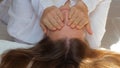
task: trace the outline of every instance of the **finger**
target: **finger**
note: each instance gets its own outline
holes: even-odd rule
[[[63,20],[64,18],[63,18],[63,14],[60,12],[60,15],[58,13],[55,15],[55,18],[61,26],[62,28],[64,26]],[[62,18],[61,17],[62,17]],[[62,20],[61,19],[62,19]]]
[[[79,15],[78,16],[79,13],[76,9],[74,13],[71,18],[71,19],[75,20]]]
[[[79,23],[81,19],[80,17],[77,17],[77,19],[75,19],[73,23],[71,25],[72,28],[75,28]]]
[[[69,21],[68,25],[71,25],[73,22],[78,16],[78,15],[77,11],[74,10],[74,12],[71,18],[70,19],[70,23]]]
[[[42,29],[45,34],[47,33],[47,29],[44,24],[40,23],[40,25]]]
[[[67,18],[72,19],[70,18],[74,15],[75,11],[75,8],[71,8],[70,10],[69,17]]]
[[[67,24],[70,26],[71,26],[71,23],[72,25],[78,16],[78,15],[76,11],[70,20],[71,21]]]
[[[49,20],[45,20],[45,26],[50,30],[56,30],[56,28],[51,24]]]
[[[56,11],[56,12],[60,20],[63,21],[64,19],[63,20],[63,15],[61,11],[59,10]]]
[[[49,17],[49,20],[50,22],[55,28],[60,29],[61,29],[61,27],[58,23],[56,19],[55,21],[54,15],[53,17]],[[55,14],[55,16],[56,16],[56,15]]]
[[[57,15],[53,18],[55,18],[58,24],[62,27],[64,26],[64,23],[60,20],[58,16]]]
[[[92,35],[93,33],[91,28],[90,23],[86,25],[85,28],[88,33],[88,34]]]
[[[85,27],[86,24],[88,24],[88,20],[84,19],[80,19],[82,20],[80,21],[76,28],[80,30],[81,28]]]
[[[73,23],[74,19],[70,19],[67,25],[69,26]]]

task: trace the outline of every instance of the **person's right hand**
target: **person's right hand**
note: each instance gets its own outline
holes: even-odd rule
[[[52,6],[47,8],[44,10],[44,11],[40,21],[40,24],[44,32],[46,33],[47,29],[49,30],[53,30],[53,31],[58,29],[59,30],[64,26],[63,21],[63,15],[59,8],[55,7],[56,6]]]

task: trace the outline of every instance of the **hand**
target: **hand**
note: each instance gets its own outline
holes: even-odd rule
[[[67,24],[72,28],[75,28],[80,29],[84,27],[85,27],[86,31],[90,34],[92,34],[92,30],[91,30],[89,18],[88,13],[87,6],[81,1],[80,0],[77,4],[72,7],[71,7],[69,15],[69,20],[71,21]]]
[[[45,9],[41,18],[41,23],[40,24],[42,28],[45,33],[47,32],[47,29],[51,30],[55,31],[53,30],[61,29],[64,25],[62,21],[63,21],[63,15],[59,8],[55,7],[56,6],[52,6],[50,7],[49,7]]]
[[[70,6],[70,1],[68,1],[70,0],[66,1],[66,3],[59,8],[64,16],[64,20],[63,18],[64,23],[64,25],[67,18],[68,20],[68,17],[66,17],[66,13],[67,15],[68,16],[70,8],[69,4]]]

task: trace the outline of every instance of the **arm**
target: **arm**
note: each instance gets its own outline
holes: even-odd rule
[[[104,1],[102,0],[82,0],[86,5],[88,8],[89,13],[88,11],[89,14],[93,12],[97,7],[101,1]]]
[[[31,3],[31,1],[29,0],[23,0],[25,1],[17,0],[13,0],[10,7],[9,12],[10,17],[16,17],[17,19],[22,18],[22,19],[27,18],[31,19],[31,18],[34,13]]]
[[[95,12],[92,12],[89,16],[90,20],[93,33],[93,35],[88,35],[87,33],[87,37],[86,37],[88,41],[92,48],[97,48],[101,45],[101,41],[104,35],[105,31],[106,22],[107,18],[110,5],[111,1],[112,0],[104,0],[100,2],[99,3],[96,7],[94,11]]]
[[[34,44],[38,42],[43,38],[43,34],[44,34],[41,28],[39,23],[44,10],[45,9],[48,7],[53,5],[52,2],[53,1],[47,0],[23,0],[25,1],[19,0],[13,0],[13,4],[12,4],[10,9],[9,11],[10,19],[8,27],[8,31],[11,36],[17,39],[17,40],[21,42],[21,41],[27,43]],[[36,12],[32,9],[34,8],[37,12]],[[24,13],[26,14],[23,14]]]
[[[23,0],[25,1],[19,0],[13,0],[8,13],[9,13],[10,19],[9,17],[8,27],[8,31],[10,35],[16,39],[17,39],[24,42],[31,43],[33,44],[34,43],[38,42],[40,40],[40,36],[42,36],[41,28],[39,26],[39,19],[36,18],[38,18],[37,16],[37,12],[36,14],[32,5],[31,0]]]
[[[49,7],[54,5],[53,1],[47,0],[40,0],[41,6],[42,4],[43,9],[45,9]]]

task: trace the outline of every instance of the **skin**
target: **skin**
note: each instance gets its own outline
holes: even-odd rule
[[[82,30],[73,29],[67,25],[68,21],[69,23],[68,16],[69,11],[64,9],[63,7],[62,13],[66,16],[63,17],[65,17],[65,21],[63,23],[65,24],[63,28],[61,30],[57,31],[52,31],[48,30],[46,34],[48,35],[46,36],[48,36],[53,40],[58,40],[64,38],[69,38],[67,39],[75,38],[85,41],[85,35],[84,28],[80,29]],[[68,34],[69,34],[69,35],[68,36]]]
[[[80,30],[81,28],[85,27],[85,29],[91,36],[93,34],[90,24],[88,13],[88,8],[87,7],[82,0],[77,0],[79,1],[75,4],[77,5],[72,6],[70,10],[69,15],[70,22],[67,24],[70,25],[71,28],[76,28]]]
[[[55,7],[56,6],[53,6],[49,7],[45,9],[41,18],[41,23],[40,24],[43,29],[44,32],[46,32],[46,28],[50,30],[54,30],[61,29],[63,26],[64,25],[62,21],[63,21],[63,17],[62,13],[59,8]]]
[[[68,1],[64,4],[66,5],[64,5],[59,8],[58,8],[54,6],[49,7],[45,9],[41,18],[41,22],[40,24],[42,28],[45,33],[47,32],[47,30],[55,31],[59,31],[60,30],[65,26],[64,21],[65,20],[64,15],[61,10],[64,6],[65,8],[67,4],[67,6],[69,11],[68,16],[69,22],[66,24],[73,29],[77,29],[79,30],[83,28],[84,26],[85,28],[85,29],[88,33],[92,35],[92,31],[90,25],[88,14],[88,11],[86,6],[82,1],[78,1],[77,4],[72,7],[69,7],[70,2]]]

